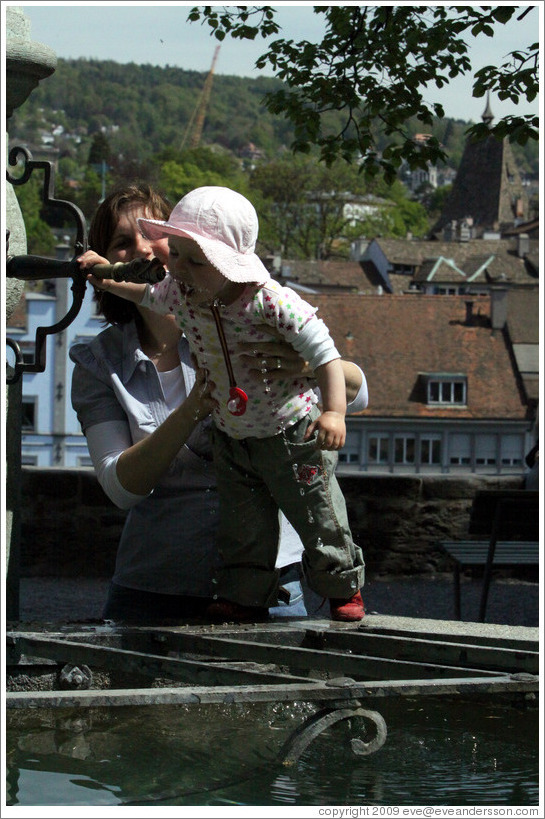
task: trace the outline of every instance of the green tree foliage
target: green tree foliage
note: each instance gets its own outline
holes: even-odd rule
[[[295,139],[294,125],[288,118],[268,112],[263,103],[265,95],[287,86],[274,77],[254,79],[216,75],[200,147],[191,151],[182,147],[183,137],[207,75],[176,68],[87,60],[59,60],[56,72],[39,86],[10,119],[10,142],[28,145],[39,159],[42,134],[52,134],[59,159],[54,195],[78,204],[89,222],[103,192],[100,171],[88,164],[91,151],[99,150],[110,149],[105,186],[107,192],[118,184],[139,179],[162,188],[173,202],[197,184],[225,184],[240,190],[254,202],[260,216],[262,244],[273,253],[285,247],[285,253],[301,256],[342,252],[331,238],[337,228],[343,236],[345,249],[353,234],[393,236],[422,235],[426,218],[421,206],[411,201],[401,183],[387,185],[382,174],[372,177],[359,173],[359,162],[332,161],[330,170],[319,158],[319,149],[309,146],[309,154],[291,153],[287,148]],[[465,145],[468,122],[436,117],[429,126],[412,117],[403,126],[411,141],[421,132],[430,133],[445,152],[445,163],[456,169]],[[376,196],[396,203],[375,208],[351,223],[340,207],[344,194]],[[513,142],[514,155],[521,171],[537,176],[539,164],[538,143],[529,139],[524,146]],[[323,113],[324,126],[333,134],[343,127],[344,111],[329,110]],[[33,247],[44,246],[49,235],[38,221],[27,226]],[[371,133],[378,154],[387,148],[388,139],[378,121],[372,122]],[[41,219],[56,228],[73,225],[65,216],[40,209]],[[259,159],[246,151],[252,141],[259,150]],[[433,214],[434,196],[422,200]],[[317,199],[311,207],[307,196],[314,191]]]
[[[42,197],[42,181],[32,176],[25,184],[14,186],[14,190],[23,215],[27,237],[27,250],[29,254],[44,255],[53,255],[55,247],[55,237],[51,229],[42,217],[43,202]]]
[[[471,37],[494,37],[494,27],[510,20],[520,7],[369,5],[346,5],[313,6],[313,12],[324,17],[325,33],[321,42],[276,39],[256,62],[258,68],[271,67],[284,86],[267,94],[266,105],[270,112],[287,117],[294,126],[293,150],[308,153],[312,146],[319,146],[321,158],[329,165],[339,158],[349,161],[359,157],[361,171],[371,178],[381,172],[392,182],[404,160],[413,169],[446,160],[446,152],[433,134],[424,147],[417,148],[405,124],[413,118],[428,126],[445,115],[441,104],[426,102],[424,95],[430,83],[440,88],[456,77],[472,71],[468,42]],[[483,96],[487,90],[495,91],[501,99],[534,101],[539,89],[538,59],[539,42],[511,54],[504,66],[488,66],[474,74],[473,96]],[[274,9],[268,6],[197,6],[190,11],[189,21],[206,20],[216,38],[255,39],[257,35],[270,36],[279,32]],[[521,144],[538,137],[538,116],[506,117],[493,126],[492,133],[500,138],[507,136]],[[468,128],[468,135],[478,139],[486,138],[491,131],[481,123]],[[387,143],[380,151],[374,132],[375,122],[379,122]],[[333,111],[342,118],[332,127],[330,117]]]
[[[100,167],[103,162],[108,163],[111,153],[109,142],[106,136],[100,131],[98,133],[94,134],[89,152],[88,160],[88,164],[92,166],[98,166]]]
[[[54,139],[62,157],[71,156],[79,166],[79,173],[72,178],[82,180],[94,134],[103,129],[110,148],[110,184],[139,178],[154,184],[158,183],[158,165],[153,159],[167,150],[173,151],[169,158],[178,161],[186,128],[199,98],[206,74],[176,68],[129,64],[122,65],[109,61],[59,59],[55,73],[39,85],[28,99],[13,115],[10,121],[10,139],[23,144],[38,143],[42,133],[60,125],[65,132]],[[265,107],[264,100],[273,90],[284,87],[278,79],[264,77],[256,79],[217,75],[214,80],[200,147],[215,145],[238,157],[252,141],[267,159],[278,158],[294,141],[294,126],[284,115],[272,115]],[[460,120],[433,118],[431,125],[425,125],[413,116],[404,126],[410,138],[423,131],[431,133],[445,152],[444,163],[457,168],[463,151],[468,123]],[[537,141],[529,140],[524,146],[514,143],[513,149],[521,170],[537,173],[539,162]],[[388,139],[376,120],[372,125],[371,135],[378,154],[388,146]],[[324,112],[324,122],[332,134],[342,128],[343,111]]]
[[[390,186],[383,180],[366,181],[356,167],[339,160],[328,167],[311,157],[287,157],[283,159],[259,165],[251,175],[251,198],[260,216],[260,237],[262,245],[271,253],[280,252],[286,257],[315,258],[329,258],[335,255],[348,257],[351,240],[364,236],[379,235],[403,238],[409,230],[416,236],[423,236],[429,229],[429,223],[424,209],[419,203],[410,201],[403,186],[399,181]]]
[[[205,147],[177,151],[169,147],[165,149],[155,156],[154,161],[158,169],[158,185],[174,203],[189,191],[194,188],[206,185],[217,185],[235,188],[243,194],[247,193],[248,183],[247,177],[242,173],[240,164],[230,153]]]
[[[10,123],[10,135],[28,139],[28,135],[39,131],[44,125],[41,109],[46,112],[49,125],[60,124],[71,134],[83,133],[88,151],[94,134],[104,133],[110,145],[112,164],[115,156],[145,161],[168,146],[174,150],[182,150],[185,132],[200,98],[206,74],[177,68],[130,64],[120,65],[112,61],[59,59],[55,73],[38,87],[29,98],[14,114]],[[288,144],[292,137],[292,126],[282,118],[273,116],[264,109],[262,100],[266,92],[278,87],[279,82],[272,78],[249,79],[230,76],[216,76],[205,117],[202,144],[216,144],[235,153],[250,142],[257,144],[265,151],[275,152],[279,146]]]
[[[446,185],[427,190],[421,200],[423,206],[428,216],[430,224],[434,224],[439,218],[452,189],[452,185]]]

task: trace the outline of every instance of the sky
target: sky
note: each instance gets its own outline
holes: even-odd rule
[[[209,26],[187,22],[188,11],[197,3],[95,2],[32,2],[26,4],[4,3],[19,6],[30,21],[30,39],[51,47],[59,58],[88,58],[138,64],[166,65],[205,72],[209,72],[218,41],[211,35]],[[487,64],[502,63],[507,53],[535,41],[543,26],[543,3],[502,4],[516,6],[522,11],[528,4],[533,8],[523,21],[497,26],[497,33],[492,39],[481,35],[474,43],[470,56],[477,69]],[[249,77],[273,73],[255,70],[255,61],[266,49],[267,41],[262,38],[253,42],[225,39],[221,44],[214,73]],[[469,121],[479,121],[485,107],[485,99],[471,97],[471,78],[453,80],[446,89],[430,91],[429,99],[443,104],[446,116]],[[314,14],[312,3],[275,3],[283,31],[274,38],[313,39],[319,37],[322,30],[321,15]],[[538,114],[538,102],[515,105],[492,97],[491,106],[496,119],[509,114]]]

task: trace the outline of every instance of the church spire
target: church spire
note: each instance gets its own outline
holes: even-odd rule
[[[490,93],[488,90],[487,95],[487,99],[485,111],[483,112],[482,117],[483,122],[487,125],[491,125],[490,124],[494,118],[491,108],[490,103]]]

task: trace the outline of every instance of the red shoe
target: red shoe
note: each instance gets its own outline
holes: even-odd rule
[[[268,608],[249,606],[245,606],[232,601],[224,600],[218,600],[208,606],[205,612],[205,618],[218,622],[258,622],[270,619],[269,618]]]
[[[364,606],[360,590],[349,599],[329,598],[331,617],[332,620],[343,621],[358,621],[362,620],[365,614]]]

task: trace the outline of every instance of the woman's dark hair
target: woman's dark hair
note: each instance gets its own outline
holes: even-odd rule
[[[164,195],[155,190],[148,183],[135,183],[118,188],[112,192],[98,207],[91,221],[88,237],[89,248],[100,255],[105,257],[119,220],[120,212],[128,206],[136,204],[145,208],[151,218],[167,220],[173,207]],[[105,291],[95,289],[95,298],[106,321],[111,324],[125,324],[139,317],[135,304]]]

